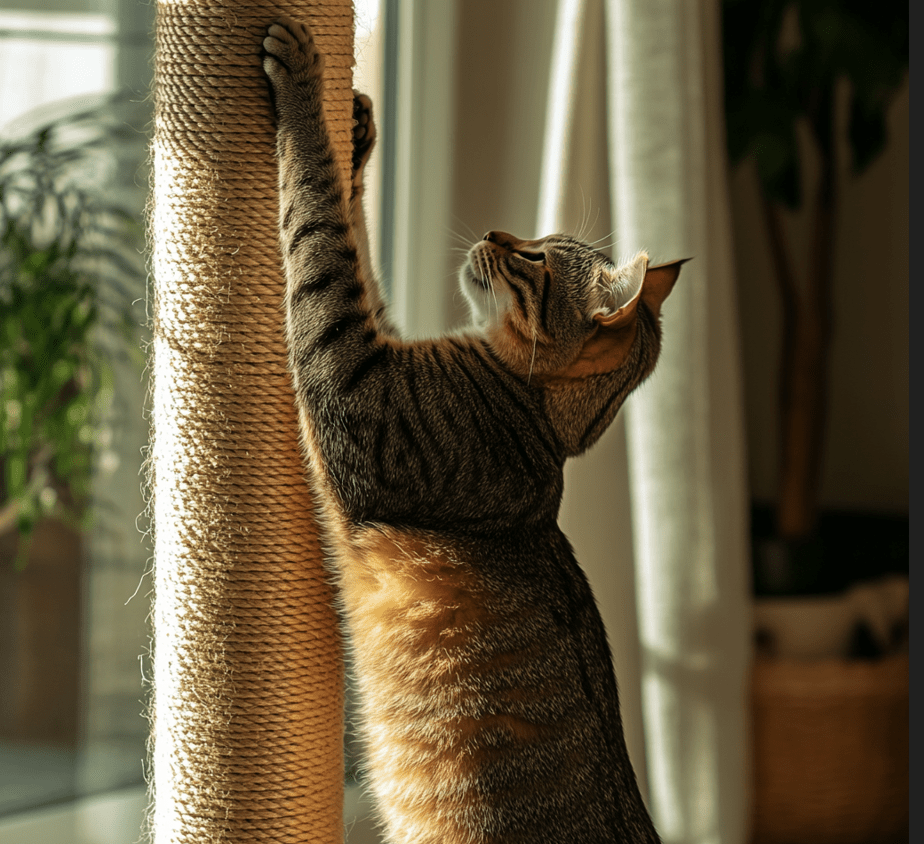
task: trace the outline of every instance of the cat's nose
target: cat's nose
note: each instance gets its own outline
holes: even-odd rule
[[[512,235],[505,232],[492,230],[485,234],[483,240],[491,242],[499,246],[509,248],[513,248],[516,238]]]

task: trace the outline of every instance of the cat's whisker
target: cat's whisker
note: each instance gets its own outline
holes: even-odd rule
[[[579,232],[577,236],[577,240],[584,240],[587,229],[586,228],[587,221],[589,214],[589,206],[586,201],[586,196],[583,190],[583,186],[580,183],[578,186],[581,192],[582,210],[581,222],[579,228]]]
[[[595,228],[600,215],[600,208],[598,207],[592,221],[590,217],[593,205],[592,201],[588,199],[586,207],[583,206],[584,198],[583,188],[580,186],[582,195],[582,221],[575,238],[592,246],[594,245],[586,240],[588,234]]]
[[[495,318],[500,321],[499,305],[497,300],[493,274],[492,274],[489,260],[485,256],[484,261],[485,277],[491,291],[495,309]]]
[[[482,272],[482,276],[491,292],[495,310],[495,317],[499,317],[499,308],[489,259],[486,256],[479,252],[480,267]]]
[[[599,242],[590,247],[601,253],[607,253],[615,263],[616,259],[613,255],[613,250],[619,241],[618,238],[614,238],[610,239],[606,238],[601,238]]]
[[[477,241],[481,239],[471,228],[466,222],[456,215],[452,214],[453,219],[458,223],[462,225],[469,233],[472,241]]]
[[[614,238],[613,242],[609,244],[610,246],[614,244],[618,238],[615,238],[616,230],[614,229],[609,233],[601,237],[596,240],[588,242],[588,245],[597,249],[604,248],[609,248],[605,247],[598,246],[601,242],[609,239]]]
[[[473,239],[472,239],[457,231],[448,226],[444,226],[444,231],[452,237],[456,241],[461,244],[464,244],[466,248],[470,248]],[[475,237],[474,240],[478,240]]]
[[[530,364],[527,381],[527,385],[529,385],[531,380],[531,376],[534,366],[536,352],[537,340],[537,333],[534,327],[533,331],[534,339]]]
[[[598,205],[598,207],[592,223],[587,227],[587,233],[592,232],[596,225],[599,219],[600,215],[600,209]]]

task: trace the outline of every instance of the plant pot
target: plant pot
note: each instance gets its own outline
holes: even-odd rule
[[[78,532],[58,522],[47,520],[37,524],[25,569],[18,571],[13,565],[17,540],[14,532],[0,534],[0,706],[0,740],[73,748],[77,742],[80,669],[81,538]]]
[[[753,844],[890,844],[908,839],[909,762],[908,655],[897,655],[875,661],[827,660],[805,662],[757,659],[752,674],[752,716],[754,767]]]
[[[764,597],[754,601],[754,621],[759,640],[778,657],[805,660],[847,658],[857,617],[857,612],[848,594],[820,596]]]

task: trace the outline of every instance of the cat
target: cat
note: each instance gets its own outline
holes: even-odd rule
[[[472,328],[433,341],[403,342],[389,322],[363,246],[362,173],[376,139],[369,99],[356,94],[352,196],[342,188],[323,117],[323,60],[306,25],[284,17],[267,28],[264,63],[277,120],[280,202],[280,246],[286,279],[286,333],[305,456],[344,616],[361,694],[369,779],[387,841],[404,844],[487,844],[491,842],[658,842],[625,747],[611,655],[592,591],[557,523],[565,458],[582,453],[600,437],[629,393],[655,366],[660,346],[659,311],[684,262],[650,267],[644,251],[619,268],[587,245],[562,234],[528,241],[494,230],[472,246],[459,278],[473,314]]]

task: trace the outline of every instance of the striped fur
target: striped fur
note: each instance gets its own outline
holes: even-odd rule
[[[370,782],[388,841],[403,844],[487,844],[491,842],[652,842],[658,840],[639,793],[624,744],[614,672],[605,633],[590,587],[557,523],[566,457],[582,452],[599,438],[630,391],[653,369],[660,345],[658,311],[680,267],[648,268],[644,252],[622,268],[580,242],[561,235],[528,242],[494,231],[473,247],[459,278],[475,317],[471,330],[432,341],[405,343],[389,325],[366,256],[361,204],[363,168],[375,139],[369,100],[357,94],[353,192],[345,197],[337,177],[322,112],[323,61],[306,26],[283,18],[268,29],[265,64],[277,112],[280,185],[280,247],[287,280],[286,320],[290,362],[310,476],[323,519],[361,690]]]

